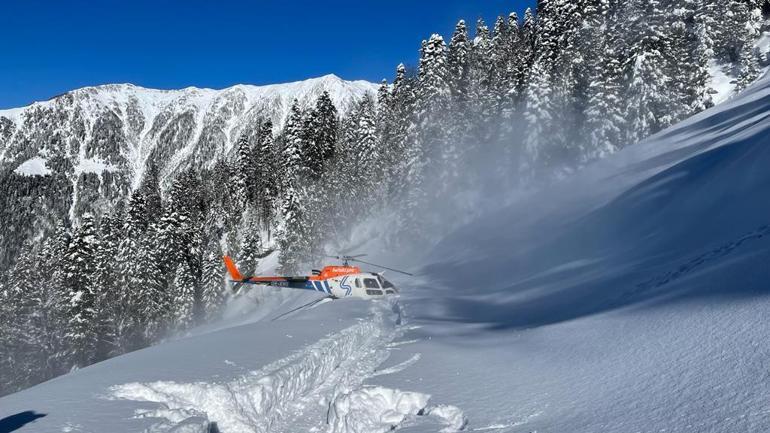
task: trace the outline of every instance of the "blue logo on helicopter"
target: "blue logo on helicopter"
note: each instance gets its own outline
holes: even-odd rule
[[[350,296],[352,289],[352,287],[346,283],[346,281],[348,277],[346,275],[342,280],[340,285],[342,289],[345,289],[346,291],[345,297],[346,296]]]

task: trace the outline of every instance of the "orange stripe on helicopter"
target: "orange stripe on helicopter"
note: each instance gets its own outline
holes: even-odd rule
[[[237,281],[266,282],[280,282],[292,278],[306,278],[312,281],[319,281],[346,275],[361,273],[360,267],[344,266],[325,266],[320,274],[308,277],[282,277],[276,276],[246,277],[240,273],[232,259],[228,256],[223,256],[223,260],[230,275],[232,280]]]
[[[328,266],[323,268],[323,269],[319,275],[312,276],[308,279],[315,281],[325,280],[336,277],[341,276],[361,273],[360,267],[342,266]]]

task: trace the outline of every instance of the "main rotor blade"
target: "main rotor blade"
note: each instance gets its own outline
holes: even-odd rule
[[[343,256],[336,255],[338,256],[325,255],[325,257],[331,258],[339,260],[352,260],[360,257],[364,257],[368,255],[366,254],[358,254],[360,255],[351,256],[341,255]]]
[[[410,276],[414,276],[414,274],[403,271],[396,269],[372,263],[357,259],[352,259],[352,261],[354,261],[378,267],[384,269],[400,273],[406,275]]]

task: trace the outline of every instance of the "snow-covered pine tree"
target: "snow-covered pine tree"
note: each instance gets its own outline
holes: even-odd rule
[[[94,269],[93,288],[95,295],[95,322],[98,338],[95,357],[97,362],[108,358],[119,352],[119,345],[116,319],[119,315],[117,309],[116,300],[121,298],[120,292],[122,288],[117,285],[115,277],[117,266],[116,256],[118,256],[119,242],[122,235],[120,231],[122,221],[117,218],[106,216],[101,219],[98,236],[99,241],[94,258],[95,265]]]
[[[0,368],[0,391],[11,392],[29,386],[46,379],[46,358],[55,354],[45,350],[45,329],[36,317],[41,311],[44,301],[39,286],[40,274],[33,243],[25,242],[20,251],[19,256],[9,274],[8,280],[0,293]]]
[[[482,18],[477,20],[470,67],[471,106],[468,114],[476,127],[473,134],[477,142],[488,142],[490,138],[487,129],[489,123],[492,119],[492,108],[494,104],[495,93],[492,82],[492,38],[489,29]]]
[[[461,20],[457,24],[449,45],[447,55],[447,70],[448,84],[451,94],[449,109],[447,114],[449,118],[447,136],[456,149],[450,154],[452,158],[462,158],[460,149],[469,149],[470,144],[474,142],[471,138],[474,128],[474,123],[471,114],[474,107],[472,103],[471,71],[473,56],[473,44],[469,38],[465,21]],[[456,169],[457,160],[451,160],[452,166],[443,171],[447,175],[453,174],[452,170]]]
[[[160,225],[158,249],[160,253],[161,275],[166,275],[171,289],[162,290],[154,297],[157,301],[148,305],[147,316],[150,320],[147,328],[149,338],[157,338],[164,333],[164,318],[171,318],[175,323],[177,328],[183,328],[195,322],[199,317],[201,309],[200,302],[202,295],[201,279],[202,273],[204,229],[207,208],[204,197],[201,193],[202,189],[201,180],[194,171],[189,170],[179,175],[172,185],[168,208]],[[189,304],[190,292],[193,300],[192,304]]]
[[[380,143],[380,150],[381,156],[380,160],[381,167],[380,167],[384,182],[379,185],[378,191],[380,194],[380,201],[388,195],[388,186],[385,174],[390,172],[395,157],[393,148],[396,135],[397,126],[395,120],[393,111],[392,90],[387,80],[383,80],[378,90],[377,96],[376,113],[376,119],[375,124],[376,128],[377,142]]]
[[[441,35],[433,34],[425,46],[420,59],[419,86],[417,97],[417,116],[419,127],[418,145],[422,147],[426,158],[422,163],[429,166],[442,158],[455,158],[458,150],[456,144],[451,140],[447,140],[445,124],[446,114],[450,105],[449,71],[447,61],[447,48]]]
[[[583,135],[585,143],[580,162],[588,161],[608,155],[623,145],[624,133],[626,129],[626,117],[624,113],[624,104],[621,96],[624,89],[624,67],[625,53],[623,52],[622,25],[617,19],[618,15],[612,12],[609,2],[603,1],[597,5],[599,12],[590,18],[586,30],[586,57],[587,67],[590,72],[591,80],[587,90],[587,102]],[[603,32],[594,32],[601,26],[605,27]]]
[[[392,199],[403,196],[409,185],[405,180],[408,165],[406,155],[416,128],[416,112],[415,108],[416,98],[414,79],[407,76],[405,64],[399,64],[396,71],[396,77],[393,83],[392,88],[388,121],[392,123],[392,138],[388,143],[384,143],[385,151],[387,196]]]
[[[302,151],[304,147],[303,140],[303,115],[298,101],[295,99],[292,105],[284,130],[284,145],[281,156],[281,166],[283,173],[283,184],[281,189],[285,191],[294,187],[297,183],[302,173],[303,163],[303,158]]]
[[[304,207],[302,201],[302,191],[290,184],[283,192],[282,208],[283,228],[279,236],[278,245],[281,250],[279,260],[282,274],[291,275],[298,273],[302,264],[308,261],[311,249],[310,240],[310,233]]]
[[[462,113],[462,115],[457,117],[467,118],[468,103],[470,98],[470,77],[472,48],[472,44],[469,38],[466,24],[464,20],[460,20],[457,24],[449,44],[447,57],[448,69],[449,86],[452,96],[452,111],[458,113]]]
[[[276,151],[273,134],[273,126],[272,122],[268,120],[261,125],[258,134],[257,144],[258,148],[256,160],[256,166],[259,182],[257,208],[260,223],[267,233],[267,241],[270,242],[271,228],[280,186],[278,175],[281,171],[279,169],[279,161]]]
[[[637,38],[630,44],[629,71],[629,85],[625,94],[626,107],[624,111],[629,119],[629,126],[625,140],[631,145],[669,125],[672,120],[667,116],[672,103],[668,90],[670,77],[665,74],[667,63],[666,54],[670,48],[670,41],[663,29],[664,13],[659,0],[635,0],[629,5],[630,20],[628,24]]]
[[[316,126],[319,124],[318,113],[314,108],[303,114],[302,118],[301,137],[301,176],[307,179],[315,181],[319,179],[323,172],[324,166],[324,151],[318,139]]]
[[[183,330],[187,329],[193,325],[195,321],[195,297],[196,283],[193,269],[191,269],[187,262],[182,262],[177,265],[171,287],[171,301],[173,308],[169,311],[174,328],[178,330]]]
[[[556,65],[559,54],[558,49],[559,32],[557,27],[558,23],[555,15],[554,0],[541,0],[538,4],[536,37],[534,49],[536,53],[527,90],[525,114],[526,126],[524,142],[524,156],[520,170],[526,178],[534,176],[541,167],[552,167],[558,164],[554,159],[553,150],[560,149],[565,140],[562,134],[564,126],[559,124],[559,107],[555,105],[558,98],[555,94],[554,86]]]
[[[423,221],[420,217],[420,208],[424,207],[427,199],[425,182],[428,176],[427,169],[434,170],[440,173],[445,162],[455,160],[459,150],[457,143],[447,137],[446,113],[450,105],[451,95],[449,84],[446,45],[441,35],[433,34],[429,40],[423,43],[420,60],[419,78],[416,89],[415,118],[415,128],[410,130],[405,153],[404,183],[407,187],[406,194],[401,201],[402,208],[400,225],[403,229],[405,237],[415,240],[420,238],[419,224]]]
[[[211,321],[219,318],[226,300],[226,287],[223,270],[222,259],[222,251],[219,242],[215,239],[211,239],[208,244],[203,267],[203,278],[202,282],[203,288],[202,304],[203,310],[203,319],[207,321]]]
[[[714,24],[706,5],[695,5],[692,31],[695,45],[692,54],[692,61],[687,63],[694,65],[688,72],[689,79],[693,84],[688,93],[689,97],[684,102],[689,108],[689,113],[697,113],[714,106],[713,95],[715,91],[710,86],[711,76],[710,65],[715,56],[714,47],[714,42],[711,36],[711,29]]]
[[[286,273],[293,273],[297,272],[301,263],[307,259],[310,250],[308,225],[302,200],[303,193],[301,189],[303,184],[302,179],[303,157],[302,114],[299,106],[299,102],[295,100],[292,106],[290,115],[284,131],[284,146],[281,156],[281,165],[283,169],[283,180],[281,190],[281,213],[283,221],[283,228],[279,236],[278,244],[281,251],[280,260],[282,271]]]
[[[237,199],[242,208],[247,203],[253,203],[256,199],[255,195],[258,188],[258,178],[257,169],[255,165],[256,153],[255,146],[252,144],[250,134],[245,130],[240,136],[237,143],[238,157],[238,171],[234,173],[238,192]]]
[[[154,161],[149,161],[144,175],[138,191],[144,198],[144,213],[151,218],[155,218],[162,213],[162,204],[160,188],[160,172],[156,162]]]
[[[512,39],[512,30],[509,26],[507,19],[502,16],[498,16],[495,23],[490,52],[491,57],[490,66],[490,85],[492,89],[493,97],[491,100],[491,115],[496,119],[503,118],[503,112],[511,109],[513,94],[516,90],[514,82],[513,70],[514,56],[514,47]],[[493,132],[493,136],[498,135]]]
[[[337,109],[333,103],[328,92],[324,91],[319,97],[316,103],[314,111],[316,115],[314,124],[313,124],[316,143],[320,151],[323,162],[333,159],[334,156],[339,126],[339,115]]]
[[[504,105],[505,119],[512,119],[521,101],[523,94],[524,79],[523,74],[526,73],[523,54],[524,44],[522,31],[517,13],[511,13],[508,17],[509,55],[506,73],[508,77],[508,83],[510,88],[506,95],[507,97],[506,105]]]
[[[365,96],[358,105],[356,117],[356,141],[354,149],[355,154],[353,164],[350,168],[355,176],[353,183],[349,186],[356,196],[365,202],[374,198],[375,188],[379,183],[381,178],[381,158],[375,121],[375,103],[369,96]]]
[[[535,58],[535,46],[537,38],[537,22],[531,8],[527,8],[521,25],[520,34],[520,47],[518,55],[517,72],[519,79],[518,83],[519,87],[518,93],[523,97],[532,75],[531,71]]]
[[[737,21],[737,26],[735,30],[740,40],[739,57],[739,67],[738,76],[736,82],[736,91],[740,91],[744,89],[758,78],[761,70],[760,63],[760,53],[758,48],[756,47],[755,42],[760,33],[762,22],[762,16],[761,5],[759,1],[753,0],[746,2],[732,2],[735,6],[734,14]]]
[[[239,229],[240,239],[238,262],[244,273],[251,274],[255,270],[262,252],[262,245],[260,219],[258,210],[252,207],[247,207],[245,212]],[[211,249],[211,244],[208,248]]]
[[[73,367],[83,367],[91,364],[95,358],[98,339],[98,330],[96,324],[96,295],[94,291],[94,280],[96,273],[96,252],[99,247],[99,240],[97,234],[93,215],[87,213],[81,217],[80,225],[76,228],[62,264],[63,268],[63,288],[65,292],[67,331],[64,337],[66,346],[70,352],[70,362]]]

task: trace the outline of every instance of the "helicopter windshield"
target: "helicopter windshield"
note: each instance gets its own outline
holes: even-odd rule
[[[386,289],[396,290],[394,285],[383,277],[384,276],[378,275],[378,278],[381,286]]]

